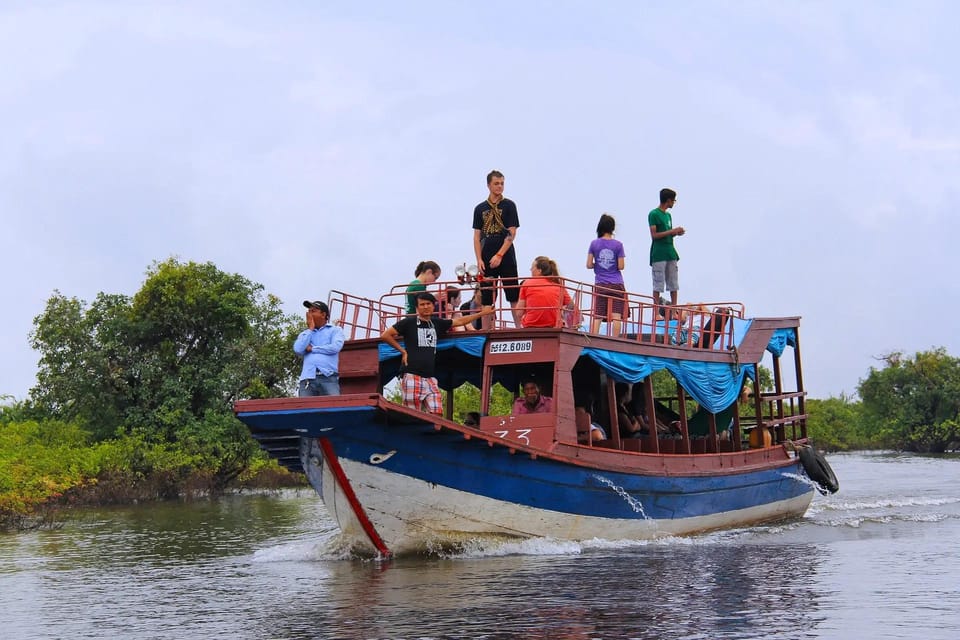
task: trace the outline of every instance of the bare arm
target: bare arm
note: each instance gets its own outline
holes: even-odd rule
[[[397,339],[400,335],[394,327],[390,327],[382,333],[381,340],[385,342],[392,347],[401,353],[402,360],[402,364],[406,366],[407,364],[407,351],[402,347]]]
[[[656,231],[656,226],[651,224],[650,229],[651,239],[659,239],[667,237],[674,236],[682,235],[686,232],[683,227],[678,227],[661,232]]]
[[[452,319],[452,326],[458,327],[468,325],[486,315],[494,314],[494,309],[490,308],[477,313]],[[383,333],[385,337],[387,332]]]
[[[476,262],[480,272],[483,273],[486,266],[482,260],[481,247],[481,231],[478,229],[474,229],[474,238],[473,240]]]
[[[594,267],[594,257],[592,253],[593,252],[588,252],[586,267],[588,269],[593,269]]]
[[[495,255],[490,260],[490,265],[493,269],[499,266],[505,254],[514,243],[518,227],[510,227],[501,247]]]

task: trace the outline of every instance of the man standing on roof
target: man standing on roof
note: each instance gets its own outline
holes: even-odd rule
[[[650,252],[650,264],[652,269],[653,291],[653,296],[655,303],[659,304],[659,293],[663,291],[670,291],[671,305],[677,305],[678,299],[678,268],[677,264],[679,257],[674,245],[674,237],[684,235],[685,231],[683,227],[673,227],[671,214],[667,211],[676,204],[676,192],[668,187],[660,190],[660,205],[648,214],[648,222],[652,241]]]
[[[515,309],[519,296],[517,257],[514,247],[519,222],[516,204],[511,200],[503,197],[504,177],[501,172],[494,170],[487,175],[488,198],[475,207],[473,219],[475,257],[479,271],[483,278],[481,282],[481,302],[484,310],[493,308],[496,292],[496,281],[499,277],[506,298],[511,306],[516,326],[520,324]],[[490,317],[483,317],[483,329],[489,329],[491,322]]]
[[[430,292],[418,292],[416,296],[416,316],[406,316],[382,333],[381,339],[401,353],[402,392],[403,402],[405,407],[442,415],[441,394],[434,374],[438,338],[448,332],[452,327],[465,326],[483,316],[493,313],[492,308],[475,314],[449,319],[434,316],[436,299]],[[399,343],[398,338],[403,338],[403,346]]]
[[[304,360],[298,387],[298,397],[340,395],[338,371],[339,365],[339,354],[344,344],[345,338],[341,327],[329,323],[329,309],[325,302],[305,300],[307,329],[301,332],[295,341],[293,351]]]

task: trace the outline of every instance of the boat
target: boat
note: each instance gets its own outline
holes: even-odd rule
[[[610,323],[594,311],[594,284],[562,279],[573,301],[567,310],[557,309],[558,326],[525,328],[515,325],[509,307],[497,308],[489,329],[449,332],[437,342],[437,380],[445,395],[442,416],[401,405],[393,381],[401,368],[399,353],[380,339],[381,333],[405,315],[405,285],[398,285],[376,299],[334,290],[327,296],[331,315],[344,330],[346,341],[340,355],[341,396],[238,400],[234,412],[268,454],[290,469],[304,471],[353,553],[383,557],[456,548],[484,539],[647,540],[800,518],[817,492],[836,491],[839,485],[827,462],[808,440],[800,350],[800,317],[747,317],[743,303],[724,301],[672,308],[649,296],[626,292],[623,320]],[[553,404],[549,413],[520,413],[496,407],[496,393],[518,394],[521,382],[533,376]],[[632,385],[632,406],[648,426],[640,435],[619,432],[617,383]],[[453,390],[467,383],[479,390],[478,425],[462,424],[462,408],[455,407]],[[588,421],[608,425],[601,441],[586,437],[582,417],[589,402]],[[757,368],[768,353],[773,388],[761,389]],[[656,377],[668,376],[669,393],[655,394]],[[448,283],[435,283],[429,288],[441,297]],[[742,389],[752,390],[752,398],[741,403]]]

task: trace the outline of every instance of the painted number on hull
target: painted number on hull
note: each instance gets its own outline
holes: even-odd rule
[[[503,341],[491,342],[489,353],[494,354],[521,353],[530,353],[533,349],[533,340],[514,340],[512,341]]]
[[[527,428],[517,429],[512,430],[513,436],[516,439],[522,442],[526,445],[530,445],[529,435],[532,429]],[[505,438],[511,434],[511,430],[499,430],[495,432],[498,437]]]

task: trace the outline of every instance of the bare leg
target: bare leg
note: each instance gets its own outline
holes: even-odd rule
[[[493,319],[493,315],[484,315],[481,319],[481,329],[486,331],[491,329]],[[494,307],[491,305],[486,305],[481,308],[482,311],[486,311],[491,309]]]
[[[520,316],[517,311],[516,306],[517,302],[510,302],[511,310],[514,322],[515,327],[519,328],[521,325],[521,320]]]
[[[612,322],[612,335],[616,337],[622,337],[622,327],[621,318],[620,314],[613,313],[611,314]]]

